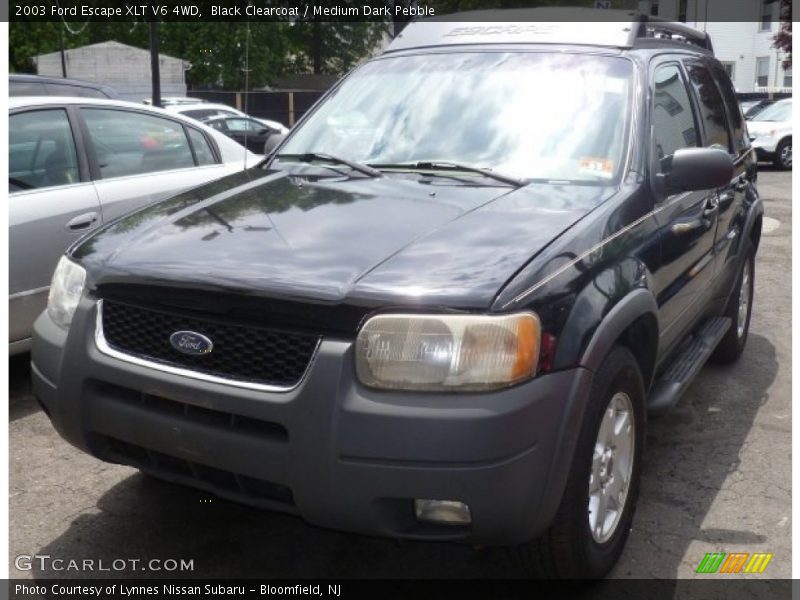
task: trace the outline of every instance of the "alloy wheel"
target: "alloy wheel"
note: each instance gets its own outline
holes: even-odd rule
[[[604,543],[612,537],[618,527],[625,508],[632,475],[635,447],[634,414],[632,402],[627,393],[617,392],[610,400],[602,417],[593,454],[589,485],[588,522],[593,539],[598,543]]]

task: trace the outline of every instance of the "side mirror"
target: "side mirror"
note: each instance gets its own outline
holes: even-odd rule
[[[668,194],[717,188],[729,184],[733,175],[733,162],[731,156],[724,150],[716,148],[684,148],[676,151],[674,155],[661,160],[663,173],[658,176],[662,191]]]

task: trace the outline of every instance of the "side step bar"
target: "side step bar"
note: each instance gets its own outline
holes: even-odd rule
[[[705,364],[732,324],[731,319],[726,317],[715,317],[706,321],[685,340],[675,356],[662,372],[655,382],[648,398],[648,414],[652,416],[659,416],[666,412],[675,405]]]

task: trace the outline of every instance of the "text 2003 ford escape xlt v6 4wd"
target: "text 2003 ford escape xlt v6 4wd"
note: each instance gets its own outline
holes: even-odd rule
[[[35,393],[64,439],[96,456],[258,507],[294,512],[314,524],[366,534],[509,545],[540,573],[568,577],[604,576],[622,551],[636,502],[647,412],[660,412],[674,404],[710,355],[727,362],[739,357],[747,337],[763,208],[755,188],[756,167],[734,92],[705,35],[682,26],[636,17],[625,23],[517,24],[413,23],[383,54],[352,72],[301,122],[263,166],[202,186],[124,217],[78,243],[63,258],[54,276],[48,309],[36,322],[32,357]]]

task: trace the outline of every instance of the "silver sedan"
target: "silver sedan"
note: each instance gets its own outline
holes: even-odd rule
[[[119,101],[58,97],[15,97],[9,101],[9,217],[10,271],[9,276],[10,354],[25,352],[29,346],[32,323],[46,305],[51,276],[58,260],[71,243],[89,231],[134,209],[256,164],[261,159],[230,138],[187,117],[155,108]]]

